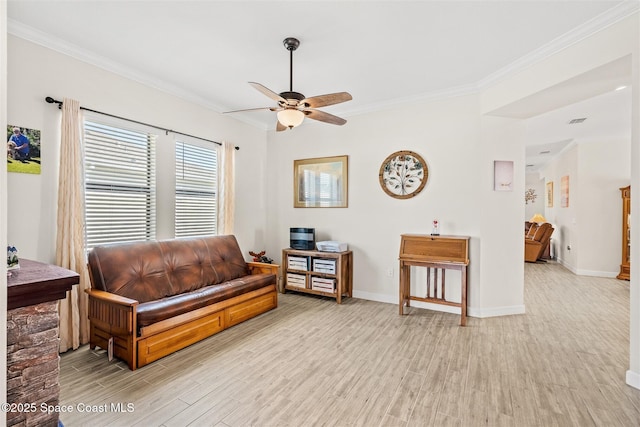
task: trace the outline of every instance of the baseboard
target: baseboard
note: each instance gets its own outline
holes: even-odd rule
[[[575,268],[575,267],[566,263],[562,259],[558,259],[558,263],[559,263],[564,267],[573,273],[577,275],[593,277],[616,278],[619,272],[602,271],[588,270]]]
[[[470,317],[484,318],[502,316],[521,314],[525,313],[525,305],[518,305],[516,306],[511,306],[487,308],[478,308],[468,307],[467,314]],[[361,299],[398,305],[398,297],[394,297],[384,294],[380,294],[353,290],[353,297]],[[411,301],[411,307],[428,309],[447,313],[460,314],[460,308],[417,301]]]
[[[367,300],[392,304],[398,304],[399,300],[399,296],[397,295],[394,297],[384,294],[373,293],[364,291],[353,290],[353,297],[355,298]]]
[[[634,372],[630,370],[629,369],[626,373],[626,384],[637,389],[640,389],[640,373]]]
[[[571,265],[567,263],[562,259],[561,258],[557,258],[557,262],[565,268],[572,272],[572,273],[577,274],[577,269]]]
[[[462,310],[458,307],[429,303],[418,301],[411,301],[411,307],[447,313],[460,315]],[[467,314],[470,317],[472,317],[468,311]]]
[[[578,269],[576,273],[578,275],[595,277],[612,278],[616,278],[619,273],[620,272],[613,272],[597,271]]]
[[[489,308],[476,308],[468,307],[468,316],[473,317],[484,318],[493,317],[515,315],[522,314],[526,314],[525,305],[518,305],[514,306],[493,307]]]

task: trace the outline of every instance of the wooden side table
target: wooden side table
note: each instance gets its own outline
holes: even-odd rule
[[[288,249],[282,250],[283,280],[282,293],[287,290],[335,298],[340,305],[344,296],[352,297],[353,277],[353,254],[350,250],[342,252],[326,252],[311,250]],[[321,283],[326,283],[328,287],[323,287]]]

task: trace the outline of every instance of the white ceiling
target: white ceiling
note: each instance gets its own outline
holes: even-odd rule
[[[345,117],[412,101],[474,91],[576,41],[638,8],[636,0],[386,1],[153,1],[62,1],[8,0],[9,32],[222,112],[237,109],[272,106],[273,102],[247,84],[251,81],[259,82],[276,92],[289,90],[289,56],[281,41],[292,35],[302,43],[294,55],[294,90],[310,96],[341,91],[351,92],[353,100],[343,104],[322,108],[327,112]],[[234,113],[235,118],[271,130],[276,122],[273,112]],[[579,137],[569,131],[551,135],[542,131],[546,126],[539,126],[529,144],[547,144]],[[621,107],[613,104],[624,102],[624,90],[603,99],[607,104],[607,110],[598,110],[595,102],[590,108],[598,114]],[[532,109],[538,115],[546,111],[539,98]],[[523,105],[514,105],[510,115],[522,114]],[[586,123],[595,122],[592,115]]]

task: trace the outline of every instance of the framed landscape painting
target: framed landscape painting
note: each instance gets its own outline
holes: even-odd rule
[[[294,160],[294,207],[347,207],[348,203],[348,155],[330,157]]]

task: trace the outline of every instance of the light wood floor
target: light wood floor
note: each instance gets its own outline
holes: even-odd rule
[[[280,295],[280,307],[131,373],[122,362],[108,362],[104,351],[91,351],[86,347],[61,356],[61,404],[74,406],[74,412],[60,415],[65,426],[284,426],[636,426],[640,425],[640,391],[625,385],[629,346],[629,307],[628,282],[576,276],[554,263],[526,265],[525,315],[481,319],[469,318],[467,327],[458,327],[459,316],[414,308],[408,316],[399,316],[396,305],[347,298],[340,307],[332,300],[293,294]],[[79,405],[101,405],[113,403],[133,404],[134,412],[78,413]]]

